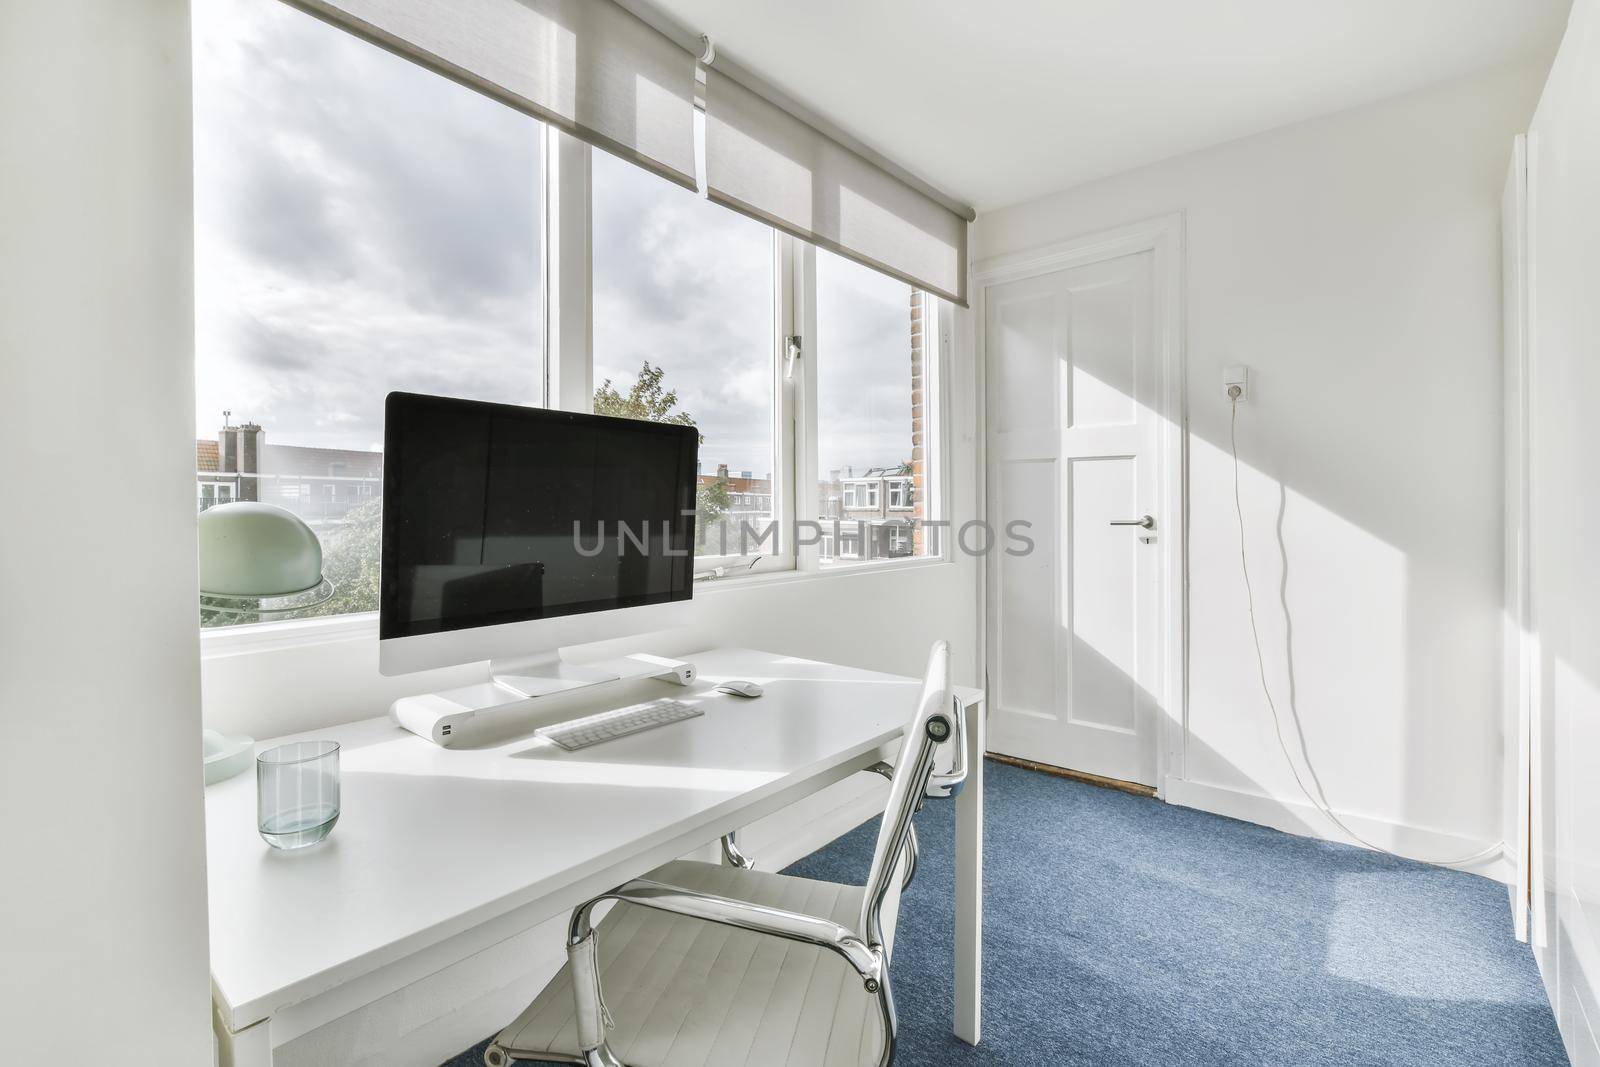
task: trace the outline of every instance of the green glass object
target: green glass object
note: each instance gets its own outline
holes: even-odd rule
[[[201,613],[221,618],[252,622],[325,603],[333,594],[333,585],[322,577],[322,550],[317,536],[302,519],[282,507],[253,501],[237,501],[212,507],[199,514],[197,529]],[[247,737],[227,737],[208,729],[204,733],[204,779],[207,786],[230,778],[248,766],[254,743]],[[292,825],[294,818],[261,824],[261,833],[274,847],[285,848],[316,842],[327,835],[337,817],[337,745],[333,747],[331,819],[322,811],[314,825]],[[284,781],[291,780],[298,771],[285,770]]]
[[[198,516],[199,585],[202,596],[241,597],[280,597],[314,590],[322,581],[322,551],[317,536],[303,520],[284,508],[260,502],[238,501],[209,508]]]

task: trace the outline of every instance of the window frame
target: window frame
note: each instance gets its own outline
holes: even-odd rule
[[[949,301],[922,290],[914,290],[919,297],[924,327],[923,375],[924,393],[923,463],[924,469],[924,521],[938,524],[926,530],[923,555],[859,559],[843,556],[841,544],[825,566],[819,559],[819,546],[801,547],[799,570],[816,575],[831,575],[872,569],[917,567],[953,563],[951,522],[946,504],[953,499],[949,482],[951,433],[947,384],[952,367],[955,308]],[[805,392],[802,411],[800,457],[807,464],[796,480],[798,485],[818,485],[817,358],[807,358],[804,369]],[[807,338],[817,337],[815,247],[797,240],[797,264],[803,263],[804,291],[796,296]],[[799,518],[817,520],[819,493],[806,492],[798,503]],[[842,488],[839,499],[841,513],[848,509]],[[840,523],[855,521],[842,513]]]
[[[909,511],[914,509],[914,478],[908,475],[886,477],[884,481],[887,489],[887,509],[893,511]],[[896,502],[897,491],[901,498],[899,503]],[[927,453],[925,448],[925,458]]]
[[[773,512],[781,547],[754,560],[738,555],[696,557],[697,593],[730,580],[788,577],[814,579],[887,568],[919,567],[952,562],[951,536],[931,532],[923,556],[853,558],[835,554],[825,566],[820,560],[821,534],[800,529],[804,522],[831,533],[831,524],[820,516],[817,411],[816,248],[807,242],[773,230],[773,331],[770,358],[774,400],[773,437]],[[564,410],[592,412],[594,386],[591,146],[545,123],[542,182],[542,364],[537,404]],[[945,384],[950,365],[953,306],[941,298],[921,291],[924,325],[924,427],[925,517],[946,522],[949,423]],[[377,611],[199,629],[205,655],[226,655],[376,635]],[[788,359],[789,337],[800,338],[800,358]],[[884,500],[875,484],[869,497]]]
[[[889,558],[905,558],[894,554],[898,547],[913,543],[912,533],[907,526],[899,523],[891,522],[886,524],[889,532],[887,549],[890,554]]]
[[[769,350],[770,377],[774,392],[772,435],[773,518],[778,549],[755,554],[695,555],[695,581],[702,582],[797,569],[797,558],[786,531],[794,530],[797,443],[795,429],[796,383],[788,373],[784,358],[787,338],[795,333],[794,238],[772,229],[772,335]],[[546,209],[564,212],[557,231],[582,234],[582,252],[558,247],[553,261],[546,262],[547,291],[554,285],[558,295],[553,301],[547,294],[547,305],[557,302],[559,317],[580,316],[581,328],[555,338],[546,334],[546,366],[556,365],[556,380],[563,385],[546,390],[563,409],[592,413],[594,385],[592,310],[593,284],[591,246],[593,231],[592,146],[548,126],[557,155],[573,178],[582,173],[582,194]],[[547,178],[546,189],[554,184]]]
[[[771,247],[772,263],[772,333],[769,349],[769,377],[773,391],[772,449],[773,465],[771,481],[772,509],[776,543],[776,550],[758,554],[752,562],[749,556],[734,554],[726,557],[700,556],[696,558],[697,577],[724,567],[739,575],[796,569],[797,561],[792,541],[795,487],[794,475],[796,443],[794,409],[796,401],[794,383],[787,377],[784,358],[787,338],[794,333],[792,254],[786,245],[794,239],[773,230]]]

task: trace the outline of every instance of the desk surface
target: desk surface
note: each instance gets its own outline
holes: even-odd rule
[[[874,758],[877,750],[897,737],[911,714],[919,682],[914,679],[749,650],[723,649],[690,656],[701,676],[689,689],[648,681],[589,690],[579,698],[560,698],[559,715],[521,719],[518,736],[448,750],[377,718],[299,735],[341,742],[342,814],[328,841],[291,854],[271,850],[257,835],[254,773],[249,772],[207,788],[206,807],[212,978],[219,1009],[234,1031],[469,928],[545,899],[555,900],[596,875],[662,848],[701,845],[733,827],[727,821],[757,802]],[[705,715],[570,754],[529,733],[537,724],[656,696],[671,696],[703,707]],[[713,693],[712,685],[733,677],[761,682],[767,694],[754,700]],[[980,699],[977,691],[960,691],[966,703]]]

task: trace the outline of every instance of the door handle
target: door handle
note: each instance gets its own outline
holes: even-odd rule
[[[1118,520],[1111,520],[1109,524],[1113,526],[1134,526],[1141,527],[1147,530],[1155,529],[1155,521],[1153,517],[1147,514],[1138,519]]]

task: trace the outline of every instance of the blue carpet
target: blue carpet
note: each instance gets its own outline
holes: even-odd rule
[[[923,866],[903,902],[892,970],[900,1021],[899,1066],[1068,1064],[1483,1065],[1567,1063],[1531,952],[1512,938],[1506,890],[1498,883],[989,762],[987,772],[984,1036],[979,1048],[967,1047],[951,1036],[954,805],[930,801],[918,819]],[[790,874],[858,884],[864,879],[876,830],[874,821],[788,868]],[[482,1044],[445,1066],[481,1065]]]

